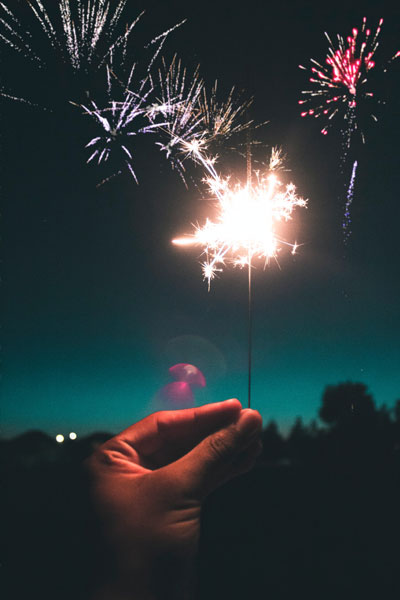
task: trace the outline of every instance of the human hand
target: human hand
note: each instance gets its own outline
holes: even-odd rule
[[[196,556],[199,536],[201,503],[210,492],[229,479],[250,469],[261,449],[259,437],[263,420],[257,411],[242,408],[237,399],[191,409],[157,412],[136,423],[101,446],[88,461],[93,501],[107,547],[108,581],[101,584],[94,598],[101,600],[159,600],[192,598]]]

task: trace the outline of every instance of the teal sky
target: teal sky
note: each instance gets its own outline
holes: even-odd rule
[[[169,381],[168,368],[178,362],[193,363],[203,371],[208,386],[195,395],[198,404],[236,397],[247,404],[247,272],[226,269],[208,290],[202,279],[197,254],[172,247],[169,240],[183,232],[205,211],[193,184],[187,189],[157,153],[138,153],[139,187],[125,175],[96,190],[100,173],[86,166],[83,147],[89,135],[74,112],[47,114],[10,103],[2,103],[2,184],[4,229],[1,435],[9,437],[30,429],[41,429],[53,435],[73,430],[82,435],[97,430],[117,431],[163,406],[156,394]],[[301,245],[296,256],[282,254],[279,267],[275,263],[264,271],[259,264],[254,272],[253,339],[253,405],[267,421],[273,418],[286,430],[298,415],[307,421],[316,418],[324,386],[350,380],[365,382],[377,403],[392,406],[400,396],[400,275],[398,242],[400,171],[398,161],[399,116],[398,112],[399,70],[395,71],[382,120],[368,131],[366,146],[352,146],[343,176],[340,172],[340,135],[323,138],[314,123],[299,119],[297,102],[303,79],[296,65],[325,50],[323,31],[328,27],[321,10],[305,23],[295,5],[288,23],[285,5],[274,9],[274,21],[264,22],[265,55],[260,35],[254,37],[251,26],[255,19],[261,33],[260,16],[233,17],[226,35],[210,24],[206,43],[203,31],[207,20],[202,11],[173,2],[169,19],[190,18],[185,30],[171,39],[171,46],[203,64],[204,76],[211,81],[219,73],[227,90],[234,82],[255,94],[254,119],[272,121],[260,134],[265,145],[281,144],[288,156],[286,179],[294,182],[310,205],[293,216],[293,234]],[[352,235],[346,247],[342,237],[343,191],[355,157],[359,162],[352,213]],[[336,28],[352,27],[358,14],[355,9],[330,23]],[[278,45],[284,24],[288,41],[273,58],[268,48]],[[153,2],[157,21],[167,18],[166,9]],[[242,36],[243,46],[232,48],[232,39]],[[388,43],[395,37],[388,18]]]

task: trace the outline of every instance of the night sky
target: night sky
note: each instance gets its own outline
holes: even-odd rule
[[[188,190],[153,144],[138,142],[135,157],[139,186],[126,174],[97,189],[95,184],[104,177],[101,168],[85,164],[91,129],[78,110],[57,101],[70,98],[60,69],[59,80],[36,74],[26,61],[2,48],[3,84],[27,97],[48,98],[55,109],[47,112],[4,100],[1,104],[2,162],[1,175],[3,248],[2,279],[3,306],[1,436],[11,436],[29,429],[41,429],[53,435],[74,430],[80,435],[99,430],[116,431],[163,406],[156,393],[171,380],[167,368],[178,362],[193,363],[203,371],[208,386],[196,393],[197,404],[238,397],[245,405],[247,398],[247,271],[227,268],[208,290],[202,279],[197,252],[172,247],[171,238],[190,230],[190,223],[203,215],[206,205],[198,189],[189,181]],[[287,176],[309,202],[308,210],[300,209],[294,214],[293,231],[301,246],[295,257],[283,252],[279,264],[254,271],[254,358],[252,406],[287,429],[299,414],[307,421],[316,417],[324,386],[350,380],[366,382],[378,405],[392,406],[400,396],[400,272],[399,268],[400,178],[398,143],[400,128],[400,59],[377,89],[387,102],[379,111],[379,123],[365,119],[366,144],[353,143],[343,176],[340,172],[340,127],[324,138],[319,122],[299,117],[299,93],[308,86],[306,73],[297,68],[313,57],[323,60],[328,46],[323,32],[348,34],[366,15],[372,28],[381,16],[385,19],[378,56],[388,57],[400,48],[400,11],[387,3],[364,2],[346,3],[245,2],[240,12],[231,2],[207,2],[130,2],[126,13],[133,16],[145,8],[146,14],[138,28],[145,41],[187,16],[188,22],[168,38],[164,54],[169,58],[176,52],[190,68],[200,62],[202,75],[210,85],[217,77],[222,91],[234,85],[256,98],[249,114],[257,121],[270,120],[256,135],[267,146],[281,145],[287,154]],[[352,213],[352,236],[345,247],[341,227],[346,187],[355,158],[359,162]],[[235,162],[236,176],[245,177],[245,160]]]

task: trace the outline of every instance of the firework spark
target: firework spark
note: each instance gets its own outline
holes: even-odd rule
[[[358,121],[354,118],[356,109],[360,101],[374,98],[374,92],[367,87],[371,71],[376,67],[375,55],[379,45],[379,37],[384,19],[380,20],[374,35],[367,26],[366,18],[364,17],[360,31],[353,27],[352,34],[345,39],[337,34],[337,45],[335,45],[327,33],[324,33],[329,43],[328,53],[324,65],[311,58],[311,73],[310,82],[315,85],[312,90],[306,90],[301,93],[306,97],[298,101],[300,105],[305,105],[301,113],[302,117],[310,116],[326,120],[320,132],[325,136],[334,117],[341,114],[356,130]],[[399,51],[390,59],[389,63],[400,56]],[[376,116],[370,111],[371,118],[377,120]],[[386,63],[381,67],[385,71],[388,63]],[[301,69],[307,70],[305,66],[299,65]]]
[[[210,190],[217,198],[217,214],[215,220],[207,219],[203,226],[197,225],[193,234],[172,240],[174,244],[183,246],[190,245],[202,246],[205,259],[202,263],[203,276],[209,287],[212,279],[228,264],[242,267],[246,266],[250,269],[254,260],[262,258],[265,267],[271,259],[276,259],[284,246],[290,247],[294,254],[298,244],[292,244],[284,239],[281,232],[282,224],[290,220],[295,207],[305,207],[307,201],[297,196],[294,184],[283,185],[271,168],[266,175],[258,174],[255,185],[231,185],[229,179],[222,179],[217,176],[207,178]]]
[[[0,2],[0,14],[3,14],[0,18],[0,24],[2,31],[0,31],[0,39],[6,44],[25,57],[37,62],[39,65],[43,65],[42,61],[33,50],[31,46],[32,35],[29,31],[25,30],[21,23],[12,12],[4,3]]]
[[[249,120],[244,122],[240,119],[252,103],[252,99],[243,101],[236,97],[234,87],[223,101],[218,98],[217,91],[218,85],[216,81],[210,95],[207,93],[204,82],[199,73],[198,66],[191,75],[182,65],[181,60],[175,56],[169,66],[163,61],[162,69],[159,70],[159,98],[154,107],[162,112],[167,125],[160,129],[167,141],[157,143],[171,163],[172,167],[177,170],[186,184],[184,159],[191,158],[196,164],[201,164],[212,177],[217,176],[213,166],[217,159],[216,151],[222,143],[251,126],[253,121]]]
[[[177,169],[184,182],[184,176],[185,168],[183,163],[182,148],[201,138],[201,124],[204,118],[199,109],[199,100],[204,84],[199,74],[198,66],[191,77],[182,65],[181,60],[175,56],[168,67],[163,59],[162,67],[159,71],[159,106],[167,121],[163,130],[166,138],[166,142],[156,142],[161,150],[171,162],[172,167]]]
[[[341,128],[342,148],[340,159],[340,172],[344,174],[355,132],[359,130],[362,143],[366,143],[363,130],[360,126],[360,106],[364,107],[362,112],[367,112],[374,121],[378,120],[372,109],[376,94],[371,84],[371,72],[377,71],[386,72],[389,65],[400,56],[400,51],[395,53],[389,61],[376,63],[376,58],[383,21],[381,18],[375,32],[368,28],[366,19],[364,16],[360,30],[354,27],[351,34],[345,39],[337,34],[337,44],[333,43],[329,35],[325,33],[329,46],[324,65],[311,58],[311,75],[310,80],[314,89],[302,91],[303,97],[298,104],[303,105],[301,116],[319,118],[324,122],[320,133],[327,135],[329,129],[339,116],[343,119]],[[353,200],[358,160],[354,160],[350,181],[347,187],[345,210],[343,225],[344,242],[347,243],[350,233],[350,207]],[[301,69],[307,70],[305,66],[299,65]]]
[[[52,3],[41,0],[28,0],[28,4],[39,29],[32,34],[24,24],[4,3],[0,1],[0,41],[6,44],[24,57],[30,59],[40,68],[58,68],[60,62],[69,67],[67,74],[68,79],[66,87],[71,95],[80,98],[89,96],[94,76],[101,68],[108,67],[129,73],[131,66],[132,47],[127,45],[132,41],[132,32],[144,14],[143,10],[135,19],[122,22],[128,0],[119,0],[115,3],[111,0],[56,0]],[[169,34],[182,25],[185,19],[152,39],[141,51],[140,57],[134,56],[135,66],[144,65],[143,78],[148,75]],[[41,32],[54,51],[50,54],[40,40]],[[144,61],[142,56],[148,48],[150,55]],[[15,94],[2,95],[11,99]]]
[[[131,148],[132,137],[144,134],[151,133],[162,124],[149,121],[147,103],[153,89],[150,77],[141,81],[136,93],[124,88],[121,101],[112,100],[113,82],[117,79],[107,66],[107,81],[108,101],[105,107],[101,108],[92,100],[88,106],[83,104],[78,105],[86,115],[92,118],[100,130],[99,134],[92,138],[86,146],[92,151],[87,163],[96,160],[99,165],[108,162],[112,156],[123,164],[137,182],[137,177],[133,165],[133,152]],[[115,172],[101,181],[98,187],[113,177],[122,173],[123,168],[118,168]],[[128,80],[131,84],[133,69]]]
[[[217,177],[214,165],[217,159],[216,155],[211,155],[209,148],[217,136],[221,140],[246,128],[250,122],[243,124],[237,122],[237,118],[241,112],[234,104],[232,91],[225,103],[219,105],[214,103],[209,105],[207,115],[208,123],[220,121],[221,129],[211,134],[204,123],[205,117],[200,107],[200,97],[204,84],[200,77],[198,67],[190,77],[176,56],[168,67],[163,59],[163,69],[159,71],[159,80],[155,89],[153,77],[149,74],[135,86],[133,80],[136,64],[132,69],[126,84],[122,83],[107,65],[107,100],[101,104],[93,100],[89,103],[74,104],[82,109],[83,113],[91,117],[100,129],[100,133],[90,140],[87,146],[94,150],[89,158],[88,162],[96,159],[98,164],[107,162],[111,156],[121,155],[124,163],[137,182],[136,175],[132,166],[131,137],[140,134],[158,132],[156,144],[163,151],[173,168],[177,169],[186,185],[184,161],[189,158],[196,164],[201,164],[211,178]],[[115,82],[119,84],[119,96],[123,92],[123,98],[116,101]],[[120,168],[113,175],[104,179],[101,183],[122,172]],[[218,114],[211,114],[214,107]]]
[[[218,84],[216,80],[208,96],[205,86],[199,98],[199,105],[200,111],[203,117],[202,123],[203,131],[203,137],[207,139],[207,144],[220,140],[225,141],[234,135],[247,129],[252,125],[253,121],[241,122],[239,120],[246,112],[254,100],[251,98],[242,102],[238,97],[235,97],[235,88],[233,87],[230,91],[227,98],[223,101],[219,100],[217,92]]]
[[[64,62],[68,62],[75,71],[82,70],[86,71],[92,67],[99,68],[104,62],[110,58],[117,48],[126,48],[127,41],[134,27],[142,16],[143,12],[133,21],[129,23],[120,32],[120,22],[127,0],[120,0],[113,11],[109,0],[90,0],[86,3],[79,0],[58,0],[57,5],[59,14],[57,19],[52,18],[49,12],[41,0],[31,0],[28,4],[54,51],[58,52]],[[46,62],[33,47],[33,34],[25,28],[20,21],[5,4],[0,3],[3,15],[0,21],[3,31],[0,35],[4,42],[26,57],[42,64]]]

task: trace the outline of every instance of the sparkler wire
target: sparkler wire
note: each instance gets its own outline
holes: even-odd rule
[[[248,408],[251,408],[251,385],[252,363],[252,298],[252,272],[251,255],[249,251],[248,260]]]
[[[251,262],[252,256],[249,248],[248,255],[248,408],[251,408],[251,385],[252,363],[252,272],[251,274],[252,264]],[[251,186],[252,174],[252,166],[251,143],[250,131],[248,129],[247,134],[247,150],[246,154],[247,164],[247,180],[248,190]]]

